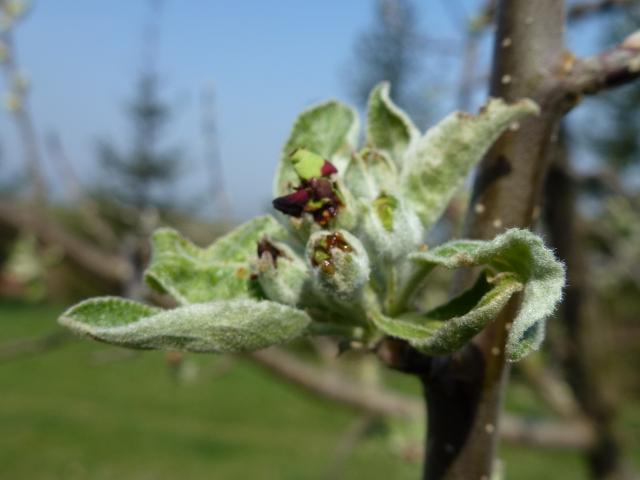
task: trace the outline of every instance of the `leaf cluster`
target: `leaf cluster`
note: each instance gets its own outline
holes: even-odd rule
[[[510,331],[507,345],[509,358],[515,361],[539,346],[544,334],[544,322],[560,300],[565,270],[537,236],[526,230],[510,230],[490,241],[455,240],[430,250],[423,244],[425,232],[433,226],[464,179],[500,134],[522,116],[537,113],[537,106],[527,99],[510,105],[500,100],[490,100],[478,115],[454,113],[422,134],[409,117],[390,100],[388,83],[376,85],[369,98],[365,145],[358,145],[359,123],[354,109],[332,100],[304,111],[295,123],[283,151],[274,182],[274,206],[283,213],[255,218],[231,231],[206,248],[199,248],[171,229],[160,229],[153,235],[153,257],[144,278],[153,289],[171,295],[180,306],[167,311],[119,298],[89,299],[63,313],[60,322],[75,331],[98,340],[135,348],[155,348],[193,351],[230,352],[253,350],[312,334],[328,334],[373,345],[385,335],[400,338],[430,355],[454,353],[491,322],[512,296],[519,293],[523,300]],[[415,307],[414,296],[428,287],[428,275],[436,268],[456,269],[481,267],[476,285],[436,309],[424,312]]]

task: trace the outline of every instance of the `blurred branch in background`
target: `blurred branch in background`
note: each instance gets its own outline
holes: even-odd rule
[[[204,148],[204,152],[205,166],[209,174],[210,183],[210,192],[213,203],[213,208],[214,218],[219,218],[224,221],[230,221],[232,214],[231,205],[225,189],[222,163],[220,151],[218,127],[216,119],[216,103],[215,88],[213,83],[203,89],[200,99],[201,119],[201,129]]]
[[[593,14],[605,13],[619,7],[628,7],[633,5],[638,0],[592,0],[576,3],[571,5],[568,12],[568,16],[570,20],[580,19],[586,16]]]
[[[33,202],[41,207],[46,204],[48,195],[46,183],[43,172],[43,167],[38,140],[29,104],[29,85],[26,75],[20,68],[14,38],[14,28],[24,17],[28,12],[28,7],[24,2],[11,0],[1,0],[0,5],[0,20],[2,27],[0,34],[0,61],[7,85],[9,89],[6,100],[7,107],[12,114],[18,131],[24,158],[24,163],[28,173]]]
[[[626,37],[622,43],[607,51],[595,56],[579,60],[574,63],[569,58],[566,67],[570,72],[565,79],[565,88],[568,93],[574,95],[576,99],[583,95],[589,95],[597,93],[602,90],[626,84],[640,77],[640,30]]]
[[[33,210],[15,203],[4,202],[0,207],[0,224],[4,224],[21,231],[27,231],[36,235],[43,242],[50,245],[60,246],[67,257],[92,272],[111,282],[125,282],[132,276],[133,272],[130,264],[118,255],[110,254],[101,250],[91,243],[84,240],[54,220],[45,217],[39,218],[33,214]]]
[[[118,241],[113,229],[102,217],[99,206],[91,196],[86,191],[82,185],[64,148],[58,133],[52,132],[47,136],[46,144],[50,158],[56,170],[64,181],[69,199],[73,204],[78,206],[78,209],[87,228],[91,232],[94,239],[102,246],[108,248],[114,248]]]
[[[303,390],[341,404],[357,411],[375,416],[408,418],[413,419],[422,417],[424,413],[420,399],[381,389],[369,387],[333,369],[324,369],[304,362],[289,353],[276,349],[269,349],[251,354],[247,357],[272,374]],[[592,430],[581,421],[562,422],[528,421],[509,415],[505,415],[501,434],[505,440],[543,448],[589,448],[594,440]]]
[[[603,354],[607,347],[603,330],[611,326],[605,325],[596,326],[603,319],[594,317],[596,309],[586,262],[587,257],[579,230],[581,220],[577,208],[575,187],[568,172],[569,164],[565,135],[561,134],[556,146],[547,182],[545,217],[549,228],[551,243],[567,267],[568,279],[564,300],[560,308],[559,317],[563,323],[564,333],[562,340],[561,360],[566,372],[566,378],[585,417],[592,425],[596,435],[596,443],[586,452],[593,478],[634,479],[624,455],[622,443],[615,426],[616,408],[608,394],[610,387],[605,380],[607,374],[602,367]]]

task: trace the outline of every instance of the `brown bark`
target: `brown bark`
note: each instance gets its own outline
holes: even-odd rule
[[[505,229],[512,227],[529,228],[533,222],[540,191],[546,168],[547,151],[555,128],[562,113],[559,107],[561,97],[548,80],[561,60],[564,44],[564,3],[556,0],[539,0],[535,2],[524,0],[498,2],[497,23],[491,84],[491,95],[513,101],[526,97],[534,99],[542,107],[540,116],[523,120],[519,129],[503,135],[481,163],[474,187],[472,203],[484,208],[470,208],[466,227],[467,237],[489,240]],[[504,356],[507,327],[512,321],[519,305],[519,299],[514,297],[492,325],[480,335],[461,353],[452,357],[453,371],[436,382],[430,377],[423,378],[428,403],[444,405],[442,411],[429,410],[432,418],[453,419],[460,413],[446,406],[454,404],[465,405],[465,420],[457,428],[459,435],[453,440],[435,447],[444,440],[429,433],[427,451],[442,455],[427,457],[424,479],[490,479],[496,450],[499,416],[509,368]]]

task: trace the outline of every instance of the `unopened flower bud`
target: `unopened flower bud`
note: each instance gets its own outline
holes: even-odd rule
[[[381,260],[394,260],[404,257],[409,253],[416,250],[423,240],[423,229],[419,219],[415,213],[397,198],[391,195],[381,194],[371,204],[363,222],[362,231],[362,238],[372,251],[379,253]]]
[[[370,269],[368,256],[361,242],[347,231],[339,230],[334,232],[324,231],[315,232],[309,239],[307,246],[307,258],[313,270],[316,283],[328,296],[337,298],[341,300],[351,300],[359,297],[365,284],[369,281]]]
[[[335,217],[344,205],[344,201],[336,183],[330,176],[338,171],[332,164],[315,153],[302,149],[297,149],[291,156],[291,160],[298,176],[302,183],[296,187],[294,192],[277,198],[273,200],[273,205],[276,210],[295,218],[300,218],[307,212],[318,225],[325,226]]]
[[[255,275],[265,295],[271,300],[293,306],[298,305],[301,299],[304,285],[309,278],[309,270],[304,261],[287,245],[279,242],[273,242],[265,238],[258,243],[257,250],[258,257],[255,267]]]

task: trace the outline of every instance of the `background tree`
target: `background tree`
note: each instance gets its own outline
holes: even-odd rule
[[[162,136],[171,117],[170,107],[160,98],[160,79],[155,66],[156,51],[159,39],[159,28],[158,23],[162,7],[162,0],[151,0],[150,21],[145,37],[145,51],[143,68],[138,80],[135,95],[126,109],[132,125],[132,141],[128,151],[122,152],[112,143],[104,142],[100,145],[99,156],[103,167],[110,173],[109,194],[114,193],[119,200],[140,210],[146,210],[152,207],[164,207],[175,203],[175,199],[167,200],[166,189],[161,189],[175,181],[181,156],[175,148],[161,148]]]
[[[129,106],[128,111],[134,130],[133,144],[128,152],[122,153],[111,143],[103,143],[100,147],[100,160],[105,169],[112,175],[108,192],[115,194],[120,200],[141,210],[152,207],[167,206],[167,202],[163,200],[157,188],[174,181],[179,157],[175,150],[161,151],[158,145],[162,131],[169,118],[169,110],[158,98],[158,77],[153,73],[144,73],[139,80],[136,97]]]
[[[638,158],[640,151],[640,137],[638,133],[640,126],[640,111],[637,107],[640,102],[640,84],[631,84],[616,91],[608,92],[598,97],[594,101],[598,110],[596,129],[585,122],[581,124],[586,132],[590,145],[595,148],[597,158],[602,167],[612,168],[621,179],[626,179],[630,173],[637,176]],[[624,10],[611,13],[603,39],[603,45],[609,45],[617,39],[622,38],[631,34],[640,28],[640,3],[632,2]]]
[[[559,361],[565,371],[565,377],[575,396],[581,413],[589,421],[596,435],[595,443],[585,453],[591,476],[598,479],[621,479],[634,478],[619,426],[620,402],[617,392],[624,381],[628,391],[633,384],[625,373],[630,362],[637,361],[637,357],[614,332],[626,332],[625,338],[632,338],[636,312],[640,305],[636,300],[640,292],[637,272],[630,266],[638,263],[638,220],[630,212],[638,208],[636,191],[632,185],[637,175],[637,160],[640,144],[640,117],[635,106],[640,99],[640,87],[635,83],[611,92],[606,92],[594,99],[595,121],[577,123],[580,128],[561,131],[547,180],[546,218],[552,243],[567,265],[569,280],[564,302],[559,312],[560,328],[552,329],[551,358]],[[633,33],[640,27],[638,2],[628,2],[624,10],[615,12],[606,19],[605,46]],[[581,175],[576,161],[580,153],[589,155],[594,166],[589,173]],[[595,155],[571,148],[570,134],[586,143]]]
[[[420,84],[419,80],[425,52],[425,37],[420,33],[417,13],[412,0],[376,0],[374,22],[368,31],[363,32],[358,38],[354,49],[353,62],[350,67],[348,82],[351,96],[359,107],[365,107],[370,92],[377,83],[388,80],[393,86],[394,101],[411,115],[419,125],[423,126],[428,117],[427,96],[425,86]]]

